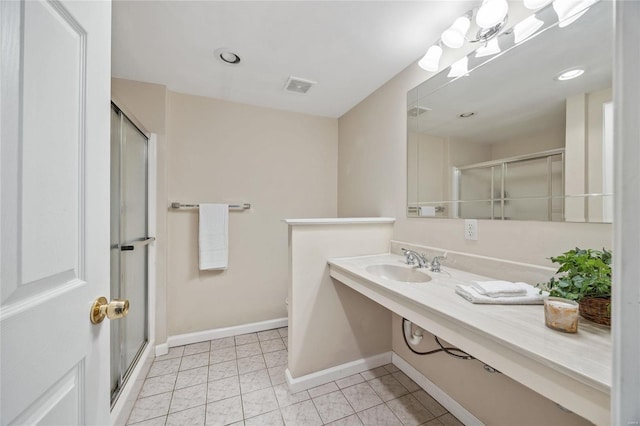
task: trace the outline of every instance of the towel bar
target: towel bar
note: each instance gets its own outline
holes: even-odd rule
[[[176,209],[195,208],[199,208],[199,204],[185,204],[177,202],[172,202],[170,206],[171,209]],[[249,203],[245,203],[241,205],[229,205],[229,210],[246,210],[251,209],[251,204]]]

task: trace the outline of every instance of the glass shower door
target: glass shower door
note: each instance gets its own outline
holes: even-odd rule
[[[147,307],[148,293],[148,244],[153,240],[148,237],[147,223],[148,211],[147,155],[148,139],[116,106],[112,104],[111,171],[112,175],[111,184],[111,298],[128,299],[130,303],[130,309],[127,317],[111,324],[111,395],[114,402],[148,341]]]

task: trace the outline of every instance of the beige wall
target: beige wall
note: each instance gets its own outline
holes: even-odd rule
[[[337,120],[252,106],[207,98],[168,92],[168,202],[248,202],[253,205],[251,211],[229,213],[229,268],[225,271],[198,271],[197,237],[198,217],[197,210],[169,211],[168,216],[168,328],[169,336],[286,317],[285,300],[287,289],[287,226],[280,220],[290,217],[335,217],[337,210]]]
[[[155,244],[156,254],[156,344],[166,343],[167,338],[166,313],[166,283],[167,249],[168,245],[166,224],[167,216],[166,204],[167,198],[166,156],[167,150],[166,121],[167,90],[165,86],[113,78],[112,83],[112,96],[121,107],[127,109],[147,130],[157,135],[157,202],[156,206],[157,214],[156,240]]]
[[[565,147],[565,129],[563,125],[555,128],[545,128],[536,133],[519,138],[516,140],[506,142],[491,144],[491,159],[496,160],[527,154],[535,153]]]
[[[603,163],[603,104],[612,100],[612,92],[611,87],[593,92],[577,94],[567,99],[566,114],[567,118],[566,141],[566,168],[565,193],[570,194],[602,193]],[[580,198],[569,199],[566,206],[567,217],[575,221],[603,221],[603,199],[598,197],[592,197],[588,199]]]
[[[478,221],[478,241],[464,240],[463,220],[406,218],[406,154],[407,150],[406,113],[406,92],[430,76],[413,64],[384,85],[339,119],[338,215],[342,217],[357,216],[392,216],[397,218],[394,230],[394,239],[419,244],[539,265],[550,266],[548,258],[574,247],[612,247],[612,225],[595,224],[510,221]],[[408,356],[408,361],[429,378],[436,372],[442,372],[438,383],[455,397],[465,401],[465,388],[472,388],[477,402],[491,405],[495,394],[509,393],[509,387],[522,387],[516,383],[503,378],[488,383],[486,387],[476,387],[470,376],[446,375],[456,369],[447,361],[432,357],[427,363]],[[504,424],[501,413],[489,413],[485,419],[489,423]],[[517,400],[520,405],[529,404],[541,410],[547,405],[522,397]],[[394,342],[398,340],[399,326],[394,325],[392,331]],[[402,348],[394,343],[394,350],[403,355]],[[482,367],[477,367],[476,375],[483,373]]]
[[[322,370],[391,351],[391,313],[380,305],[362,296],[355,291],[330,277],[327,259],[335,257],[376,254],[388,251],[393,228],[393,223],[379,224],[362,223],[358,224],[289,225],[289,257],[290,261],[289,298],[289,319],[288,368],[294,380]],[[298,389],[306,388],[303,382]],[[363,366],[362,371],[369,367]],[[349,375],[356,373],[352,370]]]
[[[148,130],[158,135],[157,257],[156,344],[165,343],[169,336],[285,317],[287,270],[287,226],[280,220],[289,217],[335,217],[337,210],[337,120],[251,106],[170,92],[164,86],[120,79],[112,79],[112,96]],[[229,270],[222,272],[199,271],[197,248],[197,210],[172,211],[167,208],[171,201],[190,202],[251,202],[252,211],[230,213],[229,229]]]

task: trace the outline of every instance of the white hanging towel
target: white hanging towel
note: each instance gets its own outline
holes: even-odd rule
[[[228,222],[229,206],[226,204],[200,204],[199,209],[199,266],[200,270],[223,270],[228,268]]]

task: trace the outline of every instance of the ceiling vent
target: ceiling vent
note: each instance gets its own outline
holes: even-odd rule
[[[412,117],[416,117],[426,112],[431,110],[431,109],[419,106],[415,106],[415,107],[410,108],[407,113],[408,113],[408,116]]]
[[[289,77],[284,87],[284,91],[306,94],[308,91],[316,82],[292,76]]]

